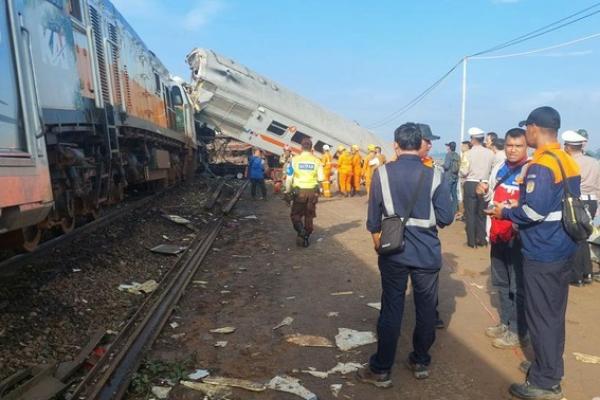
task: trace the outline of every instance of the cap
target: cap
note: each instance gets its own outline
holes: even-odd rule
[[[561,125],[561,120],[560,115],[557,110],[551,107],[547,106],[543,106],[535,109],[530,113],[526,120],[520,122],[519,125],[521,127],[528,125],[535,125],[540,127],[558,130]]]
[[[586,139],[586,140],[589,139],[588,133],[587,130],[583,129],[579,129],[578,128],[577,133],[580,135]]]
[[[474,137],[483,137],[485,136],[485,132],[483,129],[476,127],[472,127],[468,129],[468,132],[469,136]]]
[[[359,146],[355,144],[354,143],[351,147],[352,150],[359,150]]]
[[[344,146],[343,145],[339,145],[337,148],[337,151],[340,152],[344,151],[346,150]]]
[[[431,141],[440,139],[440,137],[432,134],[432,133],[431,129],[429,125],[425,124],[418,123],[417,125],[422,135],[422,138],[426,140]]]
[[[326,144],[325,145],[324,144],[322,148],[324,151],[328,151],[330,150],[330,146]]]
[[[456,142],[452,141],[450,142],[445,144],[445,146],[450,146],[448,147],[456,146]]]
[[[376,147],[374,144],[369,144],[367,147],[368,151],[375,151]]]
[[[563,132],[561,136],[562,140],[567,144],[571,144],[578,145],[583,144],[587,139],[583,136],[579,134],[579,133],[572,130],[568,130],[564,132]]]

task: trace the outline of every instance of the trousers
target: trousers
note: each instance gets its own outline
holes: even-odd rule
[[[414,300],[416,312],[416,321],[412,337],[413,349],[409,356],[412,362],[427,365],[432,361],[429,351],[435,340],[436,307],[438,298],[438,280],[439,270],[423,269],[407,266],[388,260],[384,257],[379,257],[379,268],[381,275],[382,294],[381,301],[381,310],[377,325],[378,340],[376,353],[371,356],[369,363],[371,370],[376,373],[389,372],[394,364],[398,340],[400,333],[404,309],[406,287],[409,275],[413,286]]]
[[[318,193],[313,189],[293,189],[297,193],[294,197],[291,209],[291,220],[295,230],[300,234],[303,229],[305,234],[310,235],[314,229],[313,221],[316,216],[316,205],[318,201]]]
[[[538,262],[525,257],[523,267],[525,302],[525,316],[535,356],[528,374],[528,381],[537,386],[547,390],[560,383],[564,373],[564,365],[563,356],[565,344],[565,319],[568,297],[571,256],[570,259],[553,262]]]
[[[476,193],[477,182],[466,181],[464,185],[464,204],[466,224],[467,244],[472,247],[486,243],[486,216],[483,212],[487,206],[487,202],[481,196]]]
[[[260,188],[261,193],[263,198],[266,198],[267,194],[267,191],[264,179],[250,179],[251,185],[251,192],[252,198],[255,198],[257,193],[257,188]]]
[[[491,276],[492,284],[498,291],[500,303],[500,322],[507,325],[510,331],[522,337],[526,335],[527,331],[527,325],[525,320],[523,278],[523,267],[521,251],[521,241],[515,236],[510,242],[504,242],[492,243],[491,248]]]

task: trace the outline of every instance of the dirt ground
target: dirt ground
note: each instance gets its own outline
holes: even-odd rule
[[[174,373],[167,368],[151,368],[157,365],[177,365],[179,378],[193,368],[207,368],[211,374],[266,382],[276,375],[287,374],[297,378],[321,400],[335,398],[330,391],[330,384],[344,384],[337,398],[356,399],[448,399],[510,399],[507,390],[510,383],[524,380],[517,367],[524,358],[522,351],[495,350],[482,331],[497,320],[496,302],[491,288],[487,250],[466,248],[463,223],[459,222],[441,232],[445,265],[441,274],[439,310],[448,327],[439,331],[432,352],[431,378],[417,382],[402,364],[409,353],[414,317],[412,295],[408,295],[396,366],[392,375],[394,387],[385,391],[356,381],[354,374],[330,376],[324,380],[299,372],[312,367],[324,372],[341,362],[365,362],[375,349],[374,343],[344,353],[336,348],[301,347],[285,342],[285,335],[296,333],[324,336],[333,341],[339,327],[374,332],[379,312],[365,304],[379,301],[380,293],[379,275],[369,235],[365,228],[366,196],[344,199],[322,200],[318,206],[317,228],[310,249],[296,247],[288,216],[289,210],[283,201],[272,197],[267,201],[251,201],[247,193],[236,207],[237,218],[229,221],[173,316],[170,321],[180,324],[176,328],[166,327],[137,378],[156,382],[157,373]],[[600,395],[600,365],[578,362],[572,352],[600,355],[600,321],[599,317],[600,284],[571,290],[567,320],[566,375],[562,387],[569,400],[591,400]],[[234,398],[291,400],[298,397],[278,392],[268,391],[257,394],[236,389]],[[169,395],[170,399],[203,399],[200,393],[176,385]],[[228,335],[208,333],[211,329],[233,325],[237,331]],[[294,318],[292,325],[273,331],[273,327],[288,316]],[[228,341],[227,346],[218,348],[213,345],[218,341]],[[353,292],[346,295],[333,296],[333,292]],[[332,312],[339,313],[334,317],[327,315]]]

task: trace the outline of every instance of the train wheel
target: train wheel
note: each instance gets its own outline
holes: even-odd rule
[[[38,226],[30,226],[32,227],[23,228],[21,231],[22,240],[20,246],[24,252],[33,252],[37,247],[40,241],[41,237],[41,229],[38,228]]]

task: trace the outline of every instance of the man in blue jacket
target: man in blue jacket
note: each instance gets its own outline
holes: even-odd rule
[[[563,398],[560,382],[564,374],[565,317],[570,277],[570,265],[576,249],[576,244],[567,233],[562,224],[562,207],[565,183],[574,196],[580,197],[580,170],[574,159],[561,149],[557,137],[560,126],[560,114],[552,107],[540,107],[531,112],[527,119],[519,124],[526,127],[526,141],[529,146],[536,149],[530,162],[520,186],[519,204],[515,207],[498,202],[490,214],[496,218],[509,220],[518,225],[522,243],[525,304],[525,314],[535,358],[531,364],[521,364],[529,370],[524,384],[512,384],[509,390],[512,395],[522,399],[540,399],[559,400]],[[558,159],[566,175],[563,179]]]
[[[443,178],[440,169],[427,167],[423,164],[419,155],[423,134],[417,124],[407,123],[396,129],[394,146],[399,159],[380,168],[386,168],[394,210],[400,216],[404,218],[420,179],[423,175],[423,185],[417,195],[416,202],[407,222],[404,235],[405,245],[403,252],[379,257],[378,263],[381,274],[382,290],[382,306],[377,326],[378,338],[377,352],[370,358],[368,367],[358,370],[358,379],[381,388],[392,387],[390,373],[394,362],[403,314],[406,287],[409,275],[413,286],[417,320],[413,337],[413,350],[409,355],[407,365],[417,379],[428,378],[428,367],[431,360],[429,350],[435,340],[436,307],[438,290],[438,274],[442,265],[441,246],[436,228],[451,224],[454,216],[448,183]],[[368,208],[367,228],[372,234],[375,250],[379,249],[381,226],[385,209],[379,170],[373,176]]]
[[[267,192],[265,181],[265,177],[267,166],[266,161],[263,157],[260,149],[255,149],[253,155],[248,162],[247,176],[250,180],[251,184],[251,194],[253,199],[256,199],[257,189],[258,187],[263,195],[259,198],[262,200],[266,200]]]

